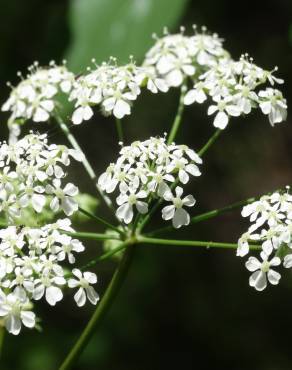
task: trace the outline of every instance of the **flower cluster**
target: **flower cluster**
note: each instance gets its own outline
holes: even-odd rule
[[[135,65],[133,61],[123,66],[117,66],[115,58],[111,58],[109,63],[104,62],[93,70],[89,69],[89,73],[81,76],[74,82],[72,91],[69,97],[69,101],[75,101],[75,110],[72,117],[72,123],[79,124],[85,120],[89,120],[93,115],[93,110],[91,106],[100,105],[103,114],[108,115],[113,114],[116,118],[120,119],[131,113],[131,106],[133,101],[136,100],[141,91],[140,87],[145,86],[153,93],[160,91],[166,92],[169,89],[164,80],[157,77],[151,67],[139,67]]]
[[[197,76],[208,69],[212,66],[217,64],[218,59],[222,58],[228,55],[222,46],[222,41],[216,34],[210,35],[205,32],[206,30],[203,28],[202,32],[189,37],[183,34],[184,28],[180,34],[169,35],[166,30],[166,35],[160,39],[155,35],[157,40],[155,44],[147,53],[143,65],[154,68],[156,75],[166,82],[169,87],[177,87],[181,85],[187,77],[192,77]]]
[[[273,73],[277,68],[272,71],[266,71],[254,64],[253,61],[246,56],[242,56],[239,61],[235,61],[230,58],[223,58],[218,60],[218,63],[211,67],[204,73],[194,80],[194,87],[188,91],[184,98],[184,104],[189,105],[195,102],[202,103],[207,100],[208,96],[211,98],[212,102],[208,109],[208,115],[216,114],[213,123],[215,127],[223,129],[227,126],[230,118],[249,114],[253,108],[260,108],[264,115],[268,115],[271,125],[285,120],[287,115],[287,104],[281,92],[273,87],[269,87],[258,91],[258,87],[268,83],[272,86],[276,83],[283,83],[283,80],[275,77]]]
[[[253,256],[249,258],[246,264],[247,269],[253,273],[250,278],[249,285],[260,291],[266,288],[267,284],[267,280],[274,285],[278,284],[281,276],[278,272],[274,271],[273,267],[278,266],[282,263],[281,259],[283,256],[283,266],[287,268],[292,267],[292,196],[288,191],[284,193],[276,192],[271,195],[261,197],[260,199],[244,207],[242,213],[242,217],[249,217],[251,224],[247,232],[242,235],[238,242],[237,255],[242,257],[249,253],[251,243],[255,243],[259,245],[261,250],[260,254],[262,261]]]
[[[21,122],[31,119],[35,122],[43,122],[48,121],[55,107],[55,103],[54,98],[58,92],[63,92],[67,94],[70,92],[74,79],[74,74],[68,71],[65,65],[57,66],[53,61],[48,68],[39,68],[37,61],[32,66],[28,68],[29,74],[19,83],[17,87],[13,88],[9,98],[2,106],[2,111],[10,111],[11,115],[9,121],[10,123]]]
[[[67,216],[71,215],[78,209],[78,205],[74,197],[78,192],[78,188],[71,183],[63,184],[63,179],[66,175],[62,167],[70,165],[70,156],[81,162],[83,157],[79,152],[61,145],[48,144],[46,134],[41,135],[39,134],[30,133],[14,144],[8,144],[4,142],[0,145],[0,212],[4,213],[8,223],[11,224],[19,223],[24,215],[24,211],[27,207],[31,207],[36,213],[41,213],[48,200],[51,211],[56,212],[62,209]]]
[[[91,285],[97,282],[96,275],[90,272],[82,272],[77,269],[73,269],[71,274],[65,273],[65,269],[61,264],[66,262],[70,264],[75,263],[75,254],[83,252],[85,248],[81,242],[65,233],[74,231],[69,219],[59,219],[56,223],[46,225],[40,228],[35,228],[11,226],[0,230],[0,315],[3,319],[6,329],[11,333],[15,335],[19,334],[22,324],[30,329],[36,326],[36,316],[33,310],[33,301],[44,299],[49,305],[53,306],[63,298],[62,287],[77,288],[74,298],[78,306],[84,306],[87,297],[92,304],[96,304],[99,298],[97,294]]]
[[[195,205],[195,200],[191,194],[183,198],[183,188],[177,184],[185,185],[189,182],[190,176],[200,176],[201,173],[197,165],[202,163],[201,158],[191,149],[185,145],[177,145],[173,143],[167,146],[165,138],[158,138],[152,137],[144,142],[138,141],[134,142],[129,146],[124,146],[120,151],[120,155],[116,163],[112,163],[100,177],[98,182],[101,189],[107,193],[111,193],[118,189],[119,194],[116,200],[119,207],[116,212],[118,218],[128,224],[133,220],[134,214],[134,206],[140,214],[147,214],[149,202],[155,198],[159,198],[172,204],[168,206],[165,206],[162,210],[162,218],[166,220],[172,219],[173,226],[177,228],[189,224],[189,214],[185,211],[184,206],[189,207]],[[175,187],[175,194],[172,193],[172,187]]]

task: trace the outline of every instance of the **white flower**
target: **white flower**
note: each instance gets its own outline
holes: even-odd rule
[[[278,90],[270,88],[266,88],[268,89],[260,91],[258,95],[261,98],[260,107],[263,113],[269,116],[270,125],[274,126],[274,124],[286,120],[287,116],[287,106],[286,101],[283,97],[282,93]]]
[[[46,192],[49,194],[55,195],[51,201],[50,206],[53,211],[58,212],[60,205],[66,215],[70,216],[78,210],[78,202],[72,198],[78,194],[78,188],[71,183],[66,184],[63,190],[61,187],[61,179],[54,179],[51,186],[49,183],[46,187]]]
[[[215,100],[217,104],[218,105],[211,105],[208,109],[208,115],[212,115],[216,112],[218,112],[216,115],[213,123],[215,127],[222,129],[222,130],[225,129],[229,121],[229,116],[240,116],[241,112],[239,108],[235,105],[231,97],[227,97],[223,99],[217,99]]]
[[[66,257],[67,257],[70,264],[76,263],[75,262],[75,257],[72,252],[76,252],[78,253],[82,252],[86,249],[85,248],[82,243],[78,240],[76,239],[72,239],[70,236],[64,234],[58,235],[57,234],[56,241],[62,245],[55,248],[55,252],[57,255],[58,261],[62,261],[66,259]]]
[[[63,296],[62,290],[58,286],[65,285],[66,281],[62,276],[56,276],[50,277],[46,274],[45,274],[39,278],[41,279],[36,279],[35,282],[35,286],[33,292],[33,299],[38,300],[40,300],[44,295],[46,300],[51,306],[53,306],[58,302],[62,300]]]
[[[265,252],[261,252],[260,255],[263,261],[261,263],[256,257],[250,257],[246,263],[246,268],[253,273],[250,278],[249,281],[250,286],[254,287],[256,290],[261,291],[265,289],[267,285],[267,280],[273,285],[278,285],[281,275],[277,272],[270,268],[272,267],[280,265],[281,261],[279,257],[273,257],[269,262],[268,260],[269,256]]]
[[[31,119],[36,122],[42,122],[46,121],[50,118],[51,114],[55,107],[54,96],[60,91],[67,93],[70,91],[74,77],[72,73],[68,71],[65,65],[61,66],[56,66],[52,61],[49,68],[40,68],[36,62],[33,66],[29,67],[29,73],[26,79],[22,79],[16,88],[13,88],[9,98],[2,106],[2,111],[11,111],[10,123],[20,119],[26,120]],[[11,124],[10,127],[14,128]]]
[[[90,284],[97,284],[97,278],[95,274],[90,272],[86,272],[82,273],[79,269],[73,269],[72,272],[78,280],[71,278],[68,280],[68,284],[69,288],[75,288],[80,287],[77,291],[74,296],[76,302],[79,307],[84,306],[87,297],[90,302],[94,305],[98,302],[99,298],[98,294]]]
[[[189,195],[183,198],[182,199],[183,189],[178,186],[175,189],[175,195],[174,197],[170,190],[165,192],[163,196],[166,201],[170,201],[174,204],[166,206],[162,209],[162,217],[164,220],[168,220],[172,219],[172,223],[175,228],[179,228],[183,225],[188,225],[190,221],[190,217],[183,207],[185,206],[190,207],[195,204],[195,200],[193,196]]]
[[[90,119],[93,115],[93,111],[91,107],[88,105],[84,105],[86,106],[81,106],[77,108],[74,112],[72,116],[72,122],[77,125],[82,123],[84,120],[86,121]]]
[[[116,212],[116,216],[121,220],[128,224],[132,221],[134,213],[133,210],[133,206],[135,205],[139,213],[144,214],[148,212],[148,205],[146,202],[139,200],[147,198],[148,194],[147,192],[142,190],[136,193],[135,194],[135,190],[129,189],[129,194],[123,193],[121,193],[117,199],[117,203],[119,207]]]
[[[9,333],[11,333],[14,335],[18,335],[21,329],[21,324],[29,328],[33,328],[35,325],[35,314],[30,310],[31,306],[28,299],[24,295],[19,292],[10,293],[6,296],[0,288],[0,316],[3,316],[5,326]]]
[[[200,83],[195,84],[194,88],[188,91],[185,96],[184,99],[184,104],[186,105],[190,105],[196,102],[200,104],[207,100],[207,96],[205,92],[204,91],[204,85],[202,82],[198,82]]]

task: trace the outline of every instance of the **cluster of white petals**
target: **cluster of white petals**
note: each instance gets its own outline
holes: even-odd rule
[[[37,228],[11,226],[0,230],[0,316],[4,321],[6,329],[11,333],[16,335],[21,331],[21,325],[31,328],[36,326],[36,315],[33,311],[33,301],[44,299],[51,307],[63,299],[63,291],[64,287],[79,288],[76,292],[74,298],[78,306],[84,305],[87,297],[91,303],[96,304],[99,298],[97,294],[91,285],[97,282],[96,275],[90,272],[83,272],[73,268],[71,275],[78,277],[78,281],[68,277],[68,267],[63,267],[64,263],[71,265],[75,262],[75,254],[83,252],[85,248],[80,241],[69,236],[65,232],[73,232],[70,219],[59,219],[56,223]]]
[[[147,214],[150,202],[154,199],[159,198],[172,204],[163,208],[162,213],[162,218],[166,220],[172,219],[173,226],[178,228],[189,223],[189,216],[184,207],[190,207],[196,203],[192,195],[182,197],[183,190],[182,186],[187,184],[191,176],[198,176],[202,175],[197,165],[202,163],[201,158],[191,149],[185,145],[177,145],[173,143],[167,146],[165,138],[158,138],[152,137],[145,141],[135,141],[129,146],[124,146],[120,151],[120,155],[116,163],[112,163],[107,169],[99,178],[98,182],[101,189],[107,193],[112,193],[117,189],[119,193],[116,199],[118,206],[116,213],[117,217],[125,223],[128,224],[133,220],[135,208],[141,214]],[[173,195],[171,189],[175,186],[175,195]],[[179,182],[181,186],[177,186]]]
[[[14,88],[12,90],[8,100],[2,105],[2,111],[10,111],[11,115],[9,121],[10,123],[26,121],[30,119],[36,122],[43,122],[48,121],[55,107],[55,103],[54,98],[58,92],[69,93],[72,87],[75,78],[73,73],[68,71],[65,65],[58,66],[53,62],[51,62],[48,68],[40,68],[37,62],[28,68],[29,74]]]
[[[131,113],[131,105],[140,93],[140,87],[136,80],[136,76],[138,69],[133,62],[123,66],[117,66],[111,58],[110,63],[104,63],[88,73],[77,78],[73,86],[72,92],[69,97],[69,101],[75,101],[75,109],[72,118],[73,124],[79,124],[85,120],[89,120],[93,114],[92,106],[99,104],[103,112],[107,115],[112,114],[119,119]]]
[[[271,71],[266,71],[254,64],[253,61],[246,56],[242,56],[239,61],[235,61],[230,58],[223,58],[218,60],[218,63],[211,67],[204,73],[194,79],[194,85],[192,89],[188,91],[184,98],[184,104],[189,105],[196,102],[201,104],[210,98],[212,102],[208,109],[208,115],[215,115],[213,125],[218,128],[222,129],[226,128],[231,117],[235,117],[249,114],[253,108],[260,108],[264,115],[268,115],[270,124],[273,125],[285,120],[287,116],[287,104],[281,92],[273,87],[276,83],[280,84],[284,81],[273,76],[273,72],[278,69]],[[263,84],[263,89],[258,88]],[[267,84],[271,86],[266,87]]]
[[[154,69],[157,76],[166,82],[169,87],[177,87],[181,85],[186,78],[200,75],[214,65],[216,65],[219,59],[227,56],[229,54],[222,48],[222,40],[215,34],[212,35],[206,34],[204,28],[202,33],[196,33],[190,37],[183,34],[184,29],[180,34],[169,35],[166,30],[166,35],[160,39],[155,35],[157,40],[155,44],[147,53],[143,65]]]
[[[292,196],[288,192],[276,192],[271,195],[264,196],[252,203],[242,208],[242,217],[249,217],[251,224],[247,232],[242,235],[238,242],[237,255],[242,257],[248,254],[250,250],[251,243],[259,245],[261,250],[260,254],[261,261],[252,255],[246,263],[247,270],[253,272],[248,283],[257,290],[260,291],[266,288],[268,280],[273,285],[278,285],[281,275],[272,268],[278,266],[283,262],[283,266],[287,268],[292,267]]]
[[[76,160],[81,161],[83,157],[80,152],[62,145],[48,144],[47,135],[30,133],[15,143],[8,144],[4,142],[0,144],[0,210],[6,218],[9,224],[17,224],[19,220],[23,217],[23,213],[26,208],[30,207],[37,213],[41,213],[47,202],[54,213],[62,209],[67,216],[71,215],[78,209],[78,205],[74,197],[78,194],[78,189],[74,184],[70,183],[64,184],[63,180],[66,175],[62,167],[70,165],[70,156]]]
[[[159,78],[152,67],[145,67],[136,66],[132,61],[128,64],[121,66],[117,66],[115,58],[111,58],[108,63],[104,62],[99,66],[92,70],[89,67],[89,73],[79,76],[74,83],[69,99],[75,102],[75,109],[71,119],[74,124],[79,124],[91,118],[94,114],[93,107],[99,105],[104,115],[113,115],[117,118],[120,119],[127,115],[130,115],[132,103],[136,100],[141,91],[141,87],[145,87],[153,93],[168,91],[168,86],[164,79]]]

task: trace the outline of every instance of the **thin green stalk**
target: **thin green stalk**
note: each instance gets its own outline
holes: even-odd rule
[[[1,325],[0,328],[0,357],[1,357],[3,349],[3,346],[5,334],[5,327]]]
[[[71,143],[72,147],[82,153],[84,158],[83,157],[82,163],[88,175],[93,182],[100,196],[103,200],[104,202],[111,211],[113,210],[111,201],[103,192],[100,188],[97,182],[97,178],[93,169],[91,165],[87,159],[85,154],[74,136],[71,132],[68,127],[58,115],[55,115],[55,118],[59,126],[67,138],[70,143]]]
[[[123,132],[122,123],[120,119],[116,118],[115,121],[116,128],[119,141],[123,143],[124,141],[124,136]]]
[[[218,128],[215,132],[206,143],[199,151],[198,154],[200,157],[204,155],[209,148],[210,148],[220,135],[221,134],[223,130],[219,129]]]
[[[195,216],[190,219],[190,224],[193,224],[208,220],[215,217],[225,213],[241,207],[253,202],[258,198],[254,197],[253,198],[249,198],[241,201],[236,202],[222,208],[217,209],[203,213],[199,215]],[[151,236],[163,233],[177,230],[171,225],[164,227],[153,231],[149,233],[147,233],[147,236]]]
[[[79,206],[79,211],[88,217],[93,219],[104,225],[109,228],[117,232],[122,235],[123,235],[123,231],[122,231],[117,227],[111,224],[105,220],[100,217],[95,215],[88,211],[80,207]]]
[[[119,236],[116,236],[108,234],[95,233],[89,232],[65,232],[67,235],[78,238],[85,239],[98,240],[96,241],[103,240],[120,240]]]
[[[171,130],[168,137],[167,144],[171,144],[174,140],[175,138],[181,123],[183,113],[184,109],[184,99],[187,89],[186,83],[185,85],[184,83],[181,87],[179,102],[179,103],[176,116],[175,117]]]
[[[72,369],[73,365],[75,365],[78,359],[88,343],[94,333],[101,323],[105,315],[110,307],[120,288],[125,278],[130,265],[133,253],[134,245],[129,245],[126,250],[114,275],[102,299],[95,310],[91,318],[77,341],[70,351],[69,353],[60,367],[59,370],[65,370]]]
[[[148,223],[150,220],[152,216],[156,211],[161,204],[163,200],[164,199],[159,199],[150,210],[148,214],[146,214],[146,215],[140,224],[137,228],[139,232],[140,233]]]
[[[92,260],[80,268],[82,271],[86,269],[96,265],[98,263],[107,259],[111,257],[117,253],[123,250],[127,247],[128,244],[125,242],[126,243],[122,243],[118,246],[96,258]]]
[[[151,219],[151,218],[158,208],[162,203],[164,201],[161,197],[159,200],[157,200],[153,207],[150,210],[148,214],[146,214],[146,215],[140,224],[137,228],[138,232],[141,233],[141,232],[149,222]],[[172,190],[175,188],[179,181],[179,179],[175,179],[177,180],[170,186],[171,191]]]
[[[186,246],[204,247],[211,248],[220,248],[237,249],[238,245],[237,243],[224,243],[220,242],[204,241],[182,240],[165,239],[155,238],[145,237],[141,236],[136,239],[140,243],[152,244],[161,245],[165,245]],[[259,245],[250,245],[250,249],[253,250],[258,250],[262,247]]]

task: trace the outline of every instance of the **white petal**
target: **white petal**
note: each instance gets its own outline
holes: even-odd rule
[[[254,287],[256,290],[261,291],[265,289],[267,285],[266,273],[261,272],[260,270],[255,272],[250,276],[249,282],[250,286]]]
[[[86,296],[84,288],[80,287],[77,292],[76,292],[74,296],[74,301],[75,299],[76,303],[79,307],[84,306],[84,305],[86,301]]]
[[[21,314],[21,319],[24,325],[29,328],[33,328],[35,325],[35,314],[33,312],[29,311],[22,311]]]
[[[137,201],[136,205],[138,212],[142,214],[146,214],[148,211],[148,204],[146,202],[138,201]]]
[[[133,215],[133,208],[130,204],[126,203],[124,204],[123,204],[117,209],[116,214],[118,218],[122,220],[127,224],[128,224],[132,221]]]
[[[273,285],[277,285],[278,284],[281,277],[281,275],[277,272],[273,270],[270,269],[267,274],[269,282]]]
[[[214,123],[213,123],[215,127],[222,129],[223,129],[227,126],[229,119],[226,113],[224,112],[218,112],[215,118]]]
[[[78,203],[73,199],[69,197],[64,197],[66,198],[62,199],[61,206],[62,204],[62,210],[63,208],[64,212],[67,216],[71,216],[74,212],[78,210]]]
[[[10,315],[9,316],[5,318],[5,326],[8,331],[9,332],[14,335],[18,335],[21,329],[21,321],[19,317],[18,316]]]
[[[174,205],[168,205],[170,206],[165,206],[162,210],[162,218],[165,220],[169,220],[173,218],[175,212],[175,208]]]
[[[35,211],[39,213],[41,212],[46,202],[46,197],[44,195],[38,194],[33,194],[32,199],[32,205]]]
[[[125,101],[120,99],[119,101],[118,99],[114,107],[113,112],[114,116],[118,118],[119,119],[123,118],[125,115],[129,115],[130,113],[130,105],[126,102]]]
[[[86,290],[87,296],[90,302],[94,305],[98,302],[99,298],[99,296],[93,287],[89,286]]]
[[[174,227],[177,228],[179,228],[183,225],[188,225],[190,221],[190,217],[188,213],[182,208],[178,208],[180,209],[176,209],[172,222]]]
[[[51,305],[54,306],[57,302],[62,300],[63,296],[62,292],[60,288],[53,286],[51,286],[46,289],[46,294],[45,294],[47,302]]]
[[[257,258],[253,257],[249,257],[249,258],[246,263],[246,265],[245,263],[247,269],[252,272],[257,270],[261,268],[261,263]]]
[[[63,190],[66,195],[72,196],[76,196],[78,193],[78,187],[77,187],[73,184],[72,183],[68,183]]]
[[[190,207],[194,205],[196,201],[193,196],[194,195],[190,195],[186,196],[183,200],[183,204],[186,206]]]

